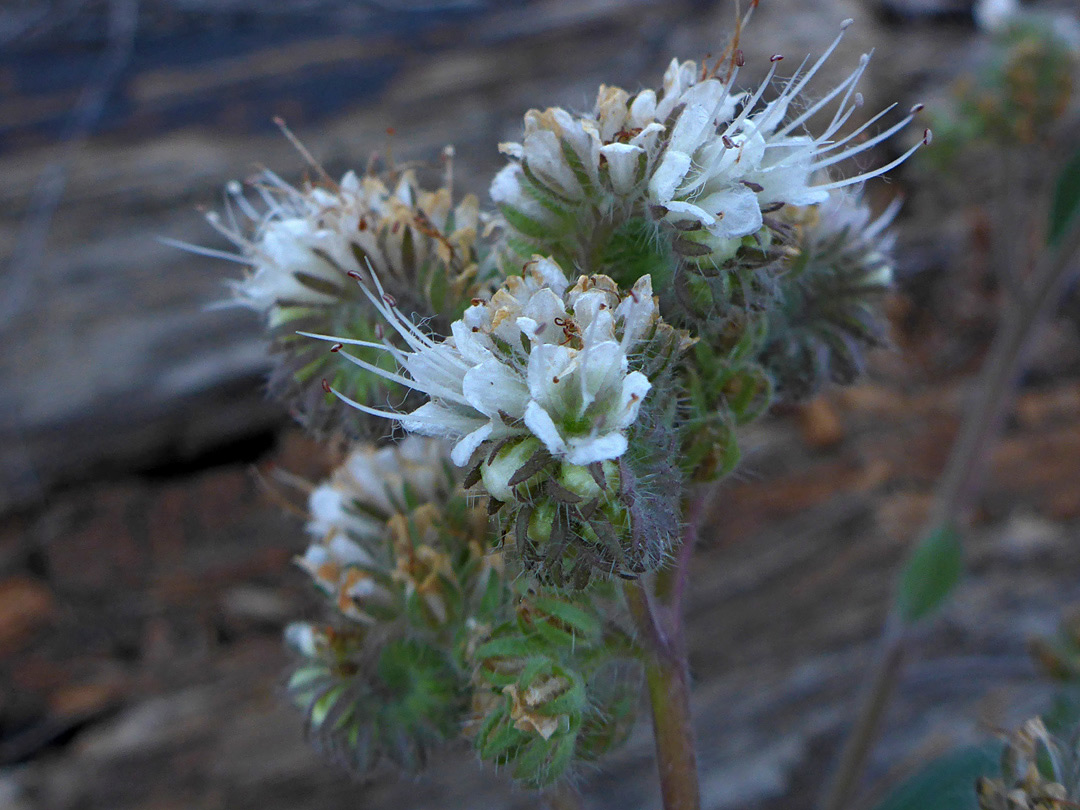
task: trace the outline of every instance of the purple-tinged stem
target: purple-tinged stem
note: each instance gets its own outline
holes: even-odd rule
[[[664,810],[700,810],[700,792],[690,700],[690,689],[682,611],[690,560],[697,535],[698,526],[705,510],[706,496],[702,490],[685,505],[686,522],[682,542],[673,564],[656,574],[653,594],[641,580],[626,583],[624,590],[632,617],[639,632],[645,655],[646,680],[651,704],[658,771]]]

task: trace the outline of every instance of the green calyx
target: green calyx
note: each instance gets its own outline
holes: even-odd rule
[[[293,702],[306,713],[308,732],[315,745],[357,773],[367,772],[385,758],[408,772],[417,772],[425,763],[431,747],[456,736],[466,710],[465,682],[441,650],[415,640],[390,640],[372,657],[369,638],[355,631],[337,631],[327,628],[315,629],[316,640],[311,654],[294,671],[287,686]]]
[[[474,745],[482,759],[510,769],[516,779],[533,788],[543,788],[569,775],[577,762],[594,760],[623,743],[632,723],[639,675],[626,634],[610,623],[596,599],[585,595],[556,597],[538,593],[524,594],[513,619],[494,629],[488,640],[475,650]]]

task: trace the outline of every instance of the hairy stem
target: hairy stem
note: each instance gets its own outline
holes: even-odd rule
[[[683,601],[689,570],[689,563],[707,500],[707,489],[694,494],[685,505],[686,520],[682,544],[674,562],[657,574],[652,594],[641,580],[626,583],[625,592],[630,611],[639,632],[644,653],[647,685],[651,704],[658,770],[664,810],[700,810],[700,794],[690,700],[690,687],[683,628]]]
[[[699,810],[700,800],[695,745],[690,707],[688,674],[683,660],[669,656],[658,656],[646,666],[646,675],[652,710],[658,769],[664,810]]]
[[[1080,216],[1076,216],[1056,250],[1045,249],[1036,266],[1029,293],[1004,315],[980,374],[977,398],[962,424],[935,495],[935,503],[922,537],[946,525],[958,525],[974,499],[987,470],[990,452],[999,433],[1022,371],[1027,348],[1034,333],[1058,301],[1080,253]],[[861,702],[855,722],[843,748],[837,770],[821,805],[824,810],[841,810],[847,803],[860,778],[870,751],[880,730],[880,722],[898,683],[907,637],[906,628],[894,609],[887,621],[871,684]]]
[[[676,648],[659,624],[652,597],[641,580],[627,583],[624,589],[631,614],[641,634],[645,655],[646,678],[652,713],[657,765],[664,810],[700,810],[700,800],[695,747],[689,696],[689,681],[685,657],[680,648]]]

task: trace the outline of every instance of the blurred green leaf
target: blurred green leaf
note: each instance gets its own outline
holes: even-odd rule
[[[931,762],[918,772],[895,788],[874,810],[979,810],[975,786],[976,780],[981,776],[994,776],[1000,772],[1001,742],[960,749],[949,753]]]
[[[963,567],[963,557],[959,534],[953,526],[942,526],[928,534],[915,549],[902,572],[897,597],[897,609],[902,619],[910,624],[930,614],[942,604],[959,581]]]
[[[1059,691],[1054,697],[1050,710],[1042,715],[1045,724],[1052,734],[1065,738],[1080,725],[1080,688],[1074,686]]]
[[[1048,244],[1055,246],[1065,234],[1073,218],[1080,215],[1080,151],[1077,151],[1066,164],[1058,178],[1054,191],[1050,212],[1048,236]]]

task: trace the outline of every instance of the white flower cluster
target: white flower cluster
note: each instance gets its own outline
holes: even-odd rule
[[[325,592],[334,597],[338,609],[346,616],[361,621],[372,621],[360,607],[365,601],[389,599],[373,574],[383,563],[372,550],[385,549],[388,535],[388,521],[395,515],[405,512],[410,504],[435,502],[445,497],[452,485],[446,466],[446,444],[438,440],[411,436],[394,445],[378,448],[369,444],[356,447],[328,480],[314,489],[309,496],[310,519],[306,529],[316,539],[296,561]]]
[[[873,137],[858,139],[893,107],[887,108],[848,134],[838,134],[863,100],[855,88],[870,59],[865,53],[849,76],[795,116],[788,116],[806,87],[838,45],[851,20],[847,20],[829,49],[807,69],[805,61],[773,100],[763,103],[782,58],[775,55],[766,78],[752,94],[734,91],[738,66],[723,80],[693,62],[673,60],[664,77],[661,93],[647,89],[632,96],[621,88],[602,86],[591,116],[574,116],[562,109],[532,110],[525,117],[524,141],[500,145],[501,150],[515,159],[494,178],[490,192],[512,228],[559,227],[557,216],[537,198],[536,190],[570,202],[588,200],[606,216],[617,210],[649,214],[675,224],[689,240],[700,243],[702,253],[733,255],[741,238],[757,233],[764,225],[763,215],[784,205],[802,206],[823,203],[832,189],[858,183],[891,170],[929,139],[929,134],[898,159],[876,169],[842,179],[830,179],[827,169],[886,140],[909,123],[918,109]],[[840,97],[830,122],[817,134],[809,134],[804,125]]]
[[[401,314],[379,286],[379,295],[369,293],[374,304],[409,348],[405,351],[386,345],[314,335],[323,339],[385,349],[396,358],[404,374],[390,373],[353,356],[345,355],[360,367],[428,395],[429,401],[409,414],[380,410],[341,397],[362,411],[398,421],[410,432],[456,440],[451,456],[457,466],[465,466],[484,442],[535,436],[552,456],[578,466],[617,458],[627,450],[626,429],[632,424],[651,385],[645,374],[630,369],[630,358],[652,334],[659,321],[649,275],[642,277],[628,294],[620,295],[617,285],[607,276],[581,276],[572,288],[556,262],[536,256],[522,276],[509,278],[488,302],[477,300],[451,328],[451,336],[439,342],[424,334]]]
[[[237,302],[274,316],[277,306],[331,306],[353,289],[348,274],[367,276],[369,265],[388,285],[410,284],[409,271],[434,257],[449,265],[453,259],[467,257],[477,235],[480,217],[477,197],[468,194],[454,207],[448,186],[432,191],[420,190],[413,171],[403,172],[392,189],[378,177],[347,172],[338,183],[329,179],[297,189],[267,170],[252,183],[266,207],[259,211],[244,195],[238,182],[230,184],[225,218],[213,211],[207,216],[211,224],[240,250],[239,255],[213,253],[251,266],[253,272],[233,285]]]

